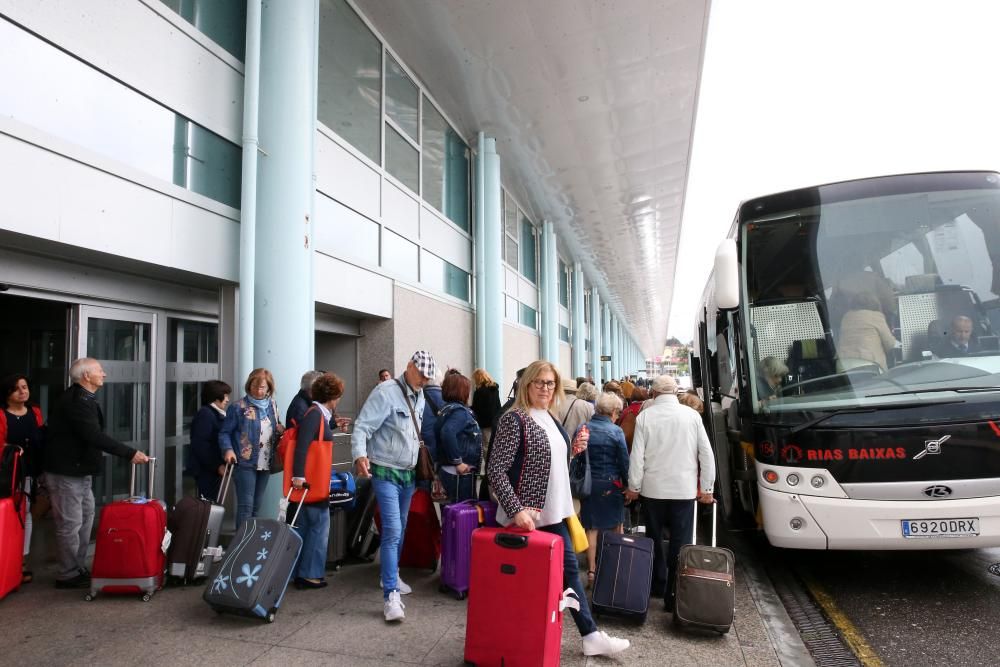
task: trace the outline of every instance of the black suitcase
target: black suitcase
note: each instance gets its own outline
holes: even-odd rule
[[[225,513],[224,504],[235,465],[229,464],[221,482],[219,495],[215,503],[203,498],[186,497],[177,502],[169,514],[167,526],[172,536],[167,555],[167,574],[188,583],[209,575],[213,564],[221,561],[223,550],[219,545],[223,518]]]
[[[735,617],[735,558],[733,552],[725,548],[716,547],[716,505],[713,504],[712,547],[697,544],[697,520],[698,504],[695,503],[694,544],[681,546],[677,566],[675,609],[672,622],[678,627],[690,626],[714,630],[723,634],[729,631]]]
[[[592,608],[596,613],[615,615],[644,622],[648,610],[653,564],[654,544],[652,539],[637,535],[623,535],[605,530],[599,537],[595,577],[592,592]]]
[[[327,570],[339,570],[347,555],[347,535],[348,511],[341,509],[332,509],[330,513],[330,529],[326,561]]]
[[[263,619],[269,623],[273,622],[286,590],[302,547],[302,539],[293,529],[297,511],[291,525],[280,519],[249,518],[239,527],[226,555],[207,582],[203,598],[217,613],[229,613]]]
[[[380,537],[374,519],[377,504],[370,478],[357,478],[357,486],[356,503],[355,508],[349,519],[347,551],[349,555],[368,561],[372,561],[380,543]]]

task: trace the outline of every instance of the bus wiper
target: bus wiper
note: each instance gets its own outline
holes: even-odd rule
[[[887,410],[900,410],[961,403],[966,401],[957,399],[955,400],[931,401],[930,402],[899,404],[888,404],[872,406],[861,408],[845,408],[824,413],[808,421],[802,423],[790,429],[789,435],[793,435],[797,433],[812,427],[835,416],[847,414],[861,414]]]
[[[914,390],[908,389],[904,391],[875,394],[866,394],[865,397],[870,398],[894,396],[909,394],[915,394],[930,393],[950,391],[958,393],[973,393],[995,391],[1000,390],[1000,386],[992,386],[974,387],[963,386],[959,387],[941,387],[921,389]]]

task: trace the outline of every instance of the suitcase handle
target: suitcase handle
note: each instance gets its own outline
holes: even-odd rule
[[[500,532],[495,535],[494,541],[499,546],[510,549],[521,549],[527,547],[528,543],[528,539],[527,534],[516,534]]]
[[[155,476],[155,467],[156,457],[148,457],[148,487],[147,491],[149,500],[153,498],[153,492]],[[129,493],[129,498],[137,498],[136,487],[137,466],[142,464],[132,463],[130,480]]]
[[[712,507],[712,529],[711,546],[716,548],[717,534],[717,505],[713,500]],[[697,544],[697,527],[698,507],[700,503],[696,500],[694,504],[694,516],[692,533],[692,544]]]
[[[296,509],[291,522],[289,525],[293,528],[296,528],[295,524],[302,507],[306,503],[302,502],[298,502]],[[288,494],[285,498],[286,503],[290,502],[291,495],[294,490],[296,490],[294,486],[291,486]],[[308,483],[304,483],[302,489],[307,491],[310,487]]]
[[[224,472],[216,502],[217,505],[224,505],[230,484],[232,480],[233,473],[236,463],[230,462],[226,464],[226,468]]]

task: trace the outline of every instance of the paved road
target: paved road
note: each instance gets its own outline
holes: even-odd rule
[[[1000,548],[971,551],[883,552],[781,552],[796,564],[798,572],[830,595],[835,606],[857,630],[884,665],[912,667],[927,665],[997,665],[1000,659],[1000,577],[989,572],[990,565],[1000,561]]]

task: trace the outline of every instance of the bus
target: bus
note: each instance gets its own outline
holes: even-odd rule
[[[946,549],[1000,546],[1000,211],[1000,174],[989,172],[946,172],[886,176],[809,187],[752,199],[740,205],[729,234],[717,249],[714,270],[703,293],[691,361],[693,379],[706,404],[705,421],[718,461],[717,494],[731,524],[762,528],[771,545],[802,549]]]

